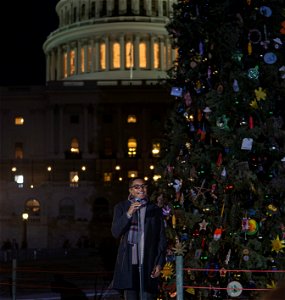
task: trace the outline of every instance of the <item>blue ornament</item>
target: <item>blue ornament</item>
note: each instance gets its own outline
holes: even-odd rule
[[[269,52],[264,55],[264,59],[265,63],[269,64],[273,64],[277,61],[277,57],[276,54],[273,53],[273,52]]]
[[[270,17],[272,15],[272,11],[271,8],[270,8],[266,6],[261,6],[260,9],[261,16],[262,15],[266,17]]]

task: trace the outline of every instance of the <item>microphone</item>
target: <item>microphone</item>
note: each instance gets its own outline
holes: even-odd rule
[[[140,203],[142,199],[140,198],[135,198],[135,201]]]

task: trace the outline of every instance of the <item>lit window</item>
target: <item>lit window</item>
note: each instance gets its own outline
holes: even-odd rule
[[[15,159],[23,159],[24,155],[23,150],[23,143],[15,143]]]
[[[132,42],[127,42],[125,46],[126,52],[125,54],[126,58],[125,57],[126,64],[126,68],[132,68],[133,66],[133,59],[134,55],[133,50],[133,46]]]
[[[134,178],[138,177],[138,171],[137,171],[132,170],[128,171],[128,178]]]
[[[159,43],[157,42],[155,42],[153,46],[155,48],[153,49],[154,55],[154,69],[159,69],[160,65],[160,58]]]
[[[153,143],[152,146],[152,153],[153,157],[159,157],[160,155],[160,143]]]
[[[71,146],[70,151],[73,153],[79,153],[79,143],[77,139],[75,138],[73,138],[71,142]]]
[[[67,73],[67,55],[66,51],[63,55],[63,70],[64,78],[67,78],[68,74]]]
[[[17,183],[19,188],[23,188],[24,178],[24,176],[22,175],[15,175],[14,179],[16,183]]]
[[[112,178],[112,173],[108,172],[106,172],[102,175],[105,176],[103,178],[104,182],[111,182]]]
[[[139,67],[142,68],[146,68],[147,66],[147,49],[146,42],[141,42],[139,46],[139,57],[140,55],[139,62]]]
[[[15,117],[15,125],[23,125],[24,123],[24,118],[22,117]]]
[[[136,123],[137,121],[137,119],[135,115],[128,115],[127,122],[130,123]]]
[[[26,201],[25,207],[25,211],[29,213],[29,215],[39,215],[40,209],[40,202],[36,199],[30,199]]]
[[[105,43],[101,43],[100,46],[100,68],[101,70],[105,70],[106,68],[106,45]]]
[[[72,187],[78,187],[79,179],[78,172],[76,171],[71,171],[69,174],[69,178],[71,188]]]
[[[113,68],[116,69],[120,68],[120,55],[121,57],[120,48],[120,44],[117,42],[116,41],[113,45]]]
[[[137,146],[137,142],[135,138],[130,138],[128,141],[128,156],[130,157],[134,157],[136,156]]]
[[[84,47],[81,47],[80,52],[80,64],[81,62],[80,69],[81,73],[84,73],[85,71],[85,54]]]
[[[76,74],[75,73],[75,50],[71,50],[70,53],[70,75]]]

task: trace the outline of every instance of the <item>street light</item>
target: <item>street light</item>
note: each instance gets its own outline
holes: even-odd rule
[[[24,212],[23,214],[22,212],[23,228],[23,233],[22,248],[25,249],[27,248],[27,223],[29,216],[30,215],[26,212]]]

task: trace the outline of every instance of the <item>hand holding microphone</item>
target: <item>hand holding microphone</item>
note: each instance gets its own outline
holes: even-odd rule
[[[131,216],[140,208],[142,204],[141,203],[141,199],[139,198],[135,198],[136,201],[132,203],[130,207],[129,208],[127,213]]]

